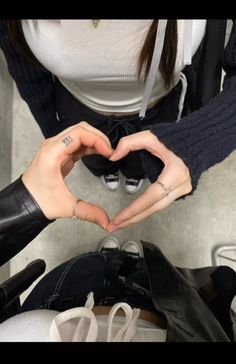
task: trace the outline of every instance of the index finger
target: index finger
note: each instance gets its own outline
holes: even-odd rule
[[[112,220],[108,228],[109,233],[111,233],[117,230],[117,229],[126,228],[132,225],[142,221],[157,212],[165,208],[169,205],[175,200],[179,197],[183,195],[183,189],[184,188],[180,187],[173,191],[168,195],[164,198],[154,204],[150,207],[140,213],[129,219],[124,221],[118,225],[113,225],[113,224]]]
[[[84,128],[89,130],[95,133],[96,133],[104,138],[108,143],[109,145],[110,143],[110,141],[108,137],[102,132],[98,129],[89,124],[88,122],[83,121],[79,123],[81,124],[80,125],[84,127]]]
[[[138,214],[149,208],[155,204],[162,199],[162,195],[163,191],[160,185],[153,183],[152,185],[147,188],[145,192],[141,195],[127,207],[120,211],[115,217],[112,221],[112,224],[117,225],[121,224],[124,221],[128,220],[132,218]]]
[[[110,143],[97,133],[95,133],[80,125],[78,125],[66,131],[66,133],[58,135],[58,138],[53,141],[50,146],[54,145],[55,153],[59,156],[63,156],[70,155],[78,151],[81,146],[83,146],[94,149],[97,152],[105,157],[109,157],[112,153],[112,149]]]
[[[165,192],[163,185],[170,189],[172,192],[178,185],[175,179],[177,179],[175,173],[172,172],[173,166],[165,166],[157,181],[151,184],[142,195],[141,195],[127,207],[118,213],[118,215],[113,219],[112,223],[116,225],[121,223],[126,220],[128,220],[141,213],[145,210],[150,208],[158,202],[162,200]]]
[[[68,134],[68,132],[80,126],[90,131],[95,133],[96,134],[100,135],[104,140],[106,140],[109,145],[110,145],[110,141],[108,137],[102,132],[98,129],[94,127],[87,122],[86,121],[82,121],[77,124],[71,126],[66,129],[65,129],[61,132],[55,136],[51,138],[47,139],[52,141],[57,140],[61,137],[67,134]]]

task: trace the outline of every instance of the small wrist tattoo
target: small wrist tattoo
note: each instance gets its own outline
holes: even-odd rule
[[[65,145],[65,147],[69,146],[73,141],[73,139],[69,136],[65,137],[62,141]]]

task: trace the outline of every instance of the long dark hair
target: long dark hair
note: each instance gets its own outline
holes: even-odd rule
[[[159,70],[164,80],[165,86],[168,89],[172,85],[173,81],[174,71],[177,49],[177,20],[168,20],[167,25],[163,49]],[[18,49],[22,53],[30,60],[36,65],[43,67],[31,51],[26,42],[22,29],[21,20],[5,20],[4,22],[8,33],[10,38],[13,43]],[[158,20],[153,20],[148,32],[139,57],[138,64],[139,78],[143,69],[146,77],[150,68],[155,41],[158,24]]]

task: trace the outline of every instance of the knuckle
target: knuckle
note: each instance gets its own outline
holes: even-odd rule
[[[150,142],[151,141],[155,144],[160,143],[160,142],[157,136],[152,132],[150,131],[152,130],[148,130],[147,132],[147,136],[150,138]]]
[[[190,179],[190,173],[188,168],[185,164],[183,170],[183,177],[185,181],[191,180]]]
[[[186,194],[190,193],[193,189],[192,182],[191,183],[191,178],[189,178],[186,182],[184,186],[184,194]]]
[[[190,193],[193,189],[193,188],[192,184],[191,179],[189,179],[187,189],[187,193]]]
[[[79,126],[81,126],[86,127],[90,125],[85,121],[81,121],[78,125]]]
[[[78,130],[81,131],[87,128],[84,127],[86,126],[84,125],[80,125],[83,123],[79,123],[78,126]]]
[[[189,168],[186,165],[183,161],[182,159],[179,159],[180,164],[176,164],[177,169],[182,172],[180,172],[178,173],[180,178],[180,182],[184,183],[191,179],[190,176]]]
[[[104,133],[103,135],[104,139],[110,144],[110,140]]]
[[[45,157],[48,155],[48,150],[49,142],[47,141],[45,141],[41,143],[39,151],[39,155]]]
[[[122,137],[119,142],[119,147],[121,148],[125,148],[128,144],[128,142],[127,137]]]
[[[40,144],[40,150],[43,149],[49,144],[50,138],[45,140]]]
[[[90,130],[86,127],[86,126],[81,123],[79,123],[76,129],[76,130],[79,136],[81,133],[85,133]]]

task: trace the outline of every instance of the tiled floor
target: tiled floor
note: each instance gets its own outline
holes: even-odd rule
[[[171,261],[180,266],[199,267],[211,264],[211,249],[219,244],[236,242],[236,195],[233,193],[236,181],[236,151],[228,159],[205,172],[200,181],[198,189],[193,196],[188,197],[184,200],[173,203],[170,207],[131,228],[115,233],[121,242],[131,238],[135,240],[141,239],[155,243],[164,251]],[[47,271],[64,261],[76,255],[97,249],[102,238],[106,236],[102,230],[95,225],[78,221],[73,221],[69,219],[62,219],[57,221],[42,232],[35,240],[11,261],[11,274],[18,271],[35,258],[44,258],[47,264]],[[12,174],[13,179],[17,178],[24,170],[30,161],[42,139],[41,133],[33,120],[26,106],[16,92],[14,103],[13,145]],[[134,197],[126,194],[121,190],[116,193],[105,190],[100,180],[92,175],[80,162],[68,179],[68,183],[71,189],[81,198],[103,206],[111,217],[120,209],[132,201]]]
[[[193,196],[174,203],[168,208],[143,222],[131,228],[115,233],[121,242],[131,238],[135,240],[143,239],[157,244],[174,264],[181,266],[197,267],[211,265],[211,251],[213,247],[225,243],[234,243],[236,239],[236,196],[234,192],[236,180],[236,151],[223,162],[215,166],[202,175],[198,189]],[[97,249],[100,242],[106,235],[103,231],[96,226],[89,223],[67,219],[60,219],[46,229],[18,255],[11,260],[11,274],[17,272],[36,257],[45,259],[48,271],[60,263],[76,255]],[[43,139],[40,131],[26,105],[15,90],[14,105],[12,155],[12,179],[17,178],[26,168]],[[100,180],[92,175],[80,162],[68,179],[68,183],[71,189],[80,197],[103,206],[111,217],[120,209],[132,201],[134,197],[126,194],[121,189],[116,193],[105,190]],[[147,181],[143,189],[148,185]]]

